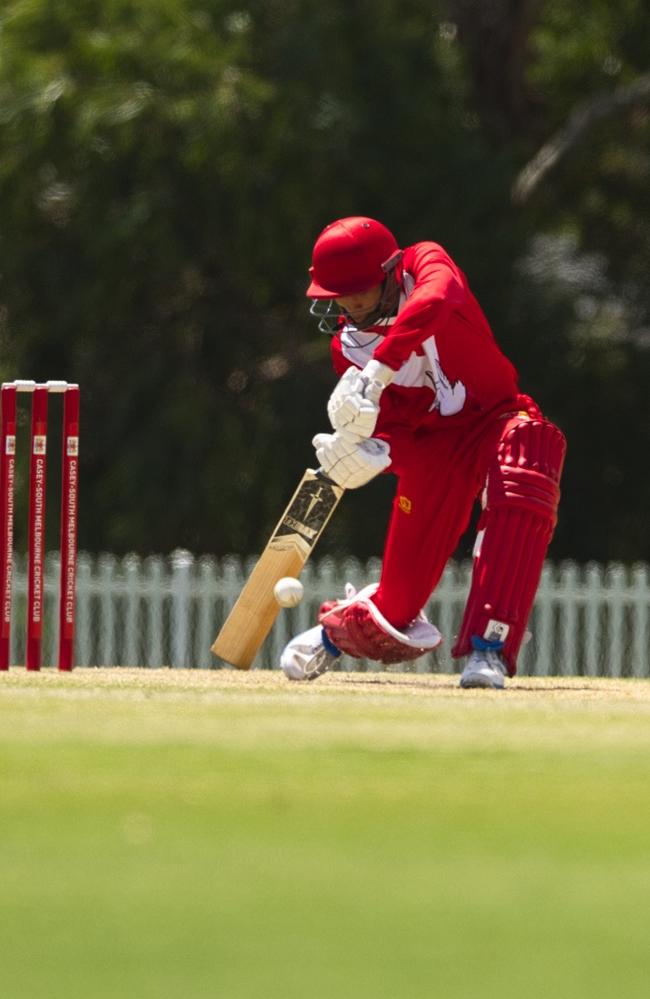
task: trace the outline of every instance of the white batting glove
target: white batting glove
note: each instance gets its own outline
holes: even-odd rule
[[[387,468],[391,464],[389,443],[374,438],[364,439],[348,434],[337,432],[333,434],[318,434],[313,439],[317,460],[324,473],[338,485],[347,489],[353,489],[364,485]]]
[[[354,367],[349,368],[341,378],[332,393],[328,402],[327,411],[332,427],[336,430],[354,434],[368,439],[373,434],[379,413],[379,399],[384,389],[393,379],[395,372],[389,367],[373,359],[361,370]]]

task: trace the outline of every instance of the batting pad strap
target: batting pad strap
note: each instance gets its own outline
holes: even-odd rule
[[[378,608],[372,601],[368,600],[367,604],[370,614],[381,630],[390,635],[396,640],[407,647],[430,650],[438,646],[442,640],[442,636],[436,627],[432,624],[422,615],[417,618],[407,627],[405,631],[401,631],[390,624]]]
[[[322,628],[322,634],[321,639],[326,652],[335,657],[340,657],[342,653],[334,644],[330,639],[326,632],[324,628]]]
[[[489,640],[476,635],[471,635],[471,645],[474,650],[483,651],[498,651],[503,649],[505,642],[497,640]]]
[[[555,526],[560,496],[560,486],[545,474],[531,469],[506,466],[502,471],[501,477],[489,487],[489,507],[493,510],[503,505],[527,509],[530,513],[549,516]]]

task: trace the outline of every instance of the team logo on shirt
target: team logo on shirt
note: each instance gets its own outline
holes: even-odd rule
[[[438,353],[435,337],[431,336],[424,344],[425,351],[432,363],[431,368],[426,371],[426,377],[430,380],[435,391],[435,399],[430,409],[438,409],[441,416],[451,416],[463,410],[466,398],[466,386],[459,380],[452,383],[443,370]]]
[[[407,514],[410,514],[412,509],[412,501],[408,497],[404,495],[400,495],[398,499],[398,506],[401,511]]]

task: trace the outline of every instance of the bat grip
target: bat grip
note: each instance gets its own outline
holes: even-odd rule
[[[338,485],[323,471],[320,467],[314,471],[317,477],[325,482],[330,485],[334,486]]]

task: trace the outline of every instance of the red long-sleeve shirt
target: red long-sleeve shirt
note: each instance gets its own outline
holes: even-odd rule
[[[353,364],[362,369],[372,357],[396,370],[395,378],[381,396],[381,409],[376,432],[382,434],[397,426],[413,428],[443,426],[478,420],[495,410],[505,411],[516,406],[518,391],[516,370],[497,345],[485,315],[471,291],[465,276],[441,246],[432,242],[420,242],[406,249],[402,260],[401,293],[397,315],[388,322],[360,331],[350,324],[342,326],[332,340],[332,355],[335,368],[340,375]]]

